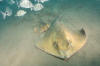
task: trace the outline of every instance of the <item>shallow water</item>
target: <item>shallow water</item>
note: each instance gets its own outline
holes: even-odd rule
[[[99,52],[100,46],[100,8],[100,0],[50,0],[46,3],[44,3],[44,9],[38,12],[27,10],[28,12],[25,16],[21,17],[15,17],[13,14],[11,17],[7,17],[7,18],[5,21],[0,13],[0,66],[99,66],[100,64],[100,50]],[[58,18],[59,22],[61,22],[67,27],[72,30],[75,30],[83,28],[87,31],[86,32],[88,38],[86,43],[84,47],[72,57],[67,61],[63,61],[47,54],[41,51],[35,47],[35,45],[39,39],[39,38],[38,34],[35,33],[33,29],[41,24],[43,22],[48,23],[50,24],[58,15],[62,15],[62,17]],[[7,6],[5,4],[4,6],[0,6],[0,8],[3,7]],[[17,9],[13,7],[13,6],[11,7],[15,9]]]

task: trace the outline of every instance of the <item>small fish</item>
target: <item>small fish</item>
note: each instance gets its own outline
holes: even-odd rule
[[[6,19],[7,16],[11,16],[12,14],[12,10],[8,7],[5,8],[7,9],[3,12],[2,10],[1,13],[3,15],[3,19]]]
[[[3,0],[0,0],[1,3]]]
[[[33,5],[31,1],[27,0],[21,0],[19,4],[20,7],[25,8],[33,8]]]
[[[15,1],[14,0],[10,0],[9,3],[9,4],[13,5],[11,4],[15,4]]]
[[[39,11],[45,7],[40,3],[36,3],[38,4],[35,4],[33,10],[35,11]]]
[[[35,1],[43,3],[49,0],[35,0]]]
[[[18,10],[15,16],[24,16],[27,12],[23,10],[19,10],[19,12]]]

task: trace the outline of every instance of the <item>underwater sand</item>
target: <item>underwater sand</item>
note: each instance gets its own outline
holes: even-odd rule
[[[5,20],[4,20],[0,18],[0,66],[100,66],[100,28],[100,1],[98,0],[53,0],[45,4],[45,8],[36,14],[37,13],[31,12],[29,13],[23,17],[10,17]],[[87,31],[86,32],[88,38],[86,43],[84,47],[73,56],[67,61],[63,61],[45,53],[36,48],[35,45],[38,41],[40,37],[39,38],[39,34],[36,34],[33,29],[41,24],[41,22],[51,23],[58,15],[62,15],[62,14],[64,15],[60,18],[58,20],[64,24],[67,27],[72,30],[75,30],[83,28]]]

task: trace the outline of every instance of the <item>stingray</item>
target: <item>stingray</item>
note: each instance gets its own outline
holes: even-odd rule
[[[55,20],[57,22],[52,22],[52,23],[48,29],[45,33],[41,40],[36,44],[37,47],[44,52],[53,56],[60,59],[64,60],[68,59],[73,55],[81,48],[85,45],[86,39],[86,34],[84,29],[83,28],[79,30],[75,31],[73,31],[65,27],[61,24]]]

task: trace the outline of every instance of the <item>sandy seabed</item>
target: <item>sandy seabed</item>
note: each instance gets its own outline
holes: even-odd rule
[[[13,18],[15,19],[10,18],[6,20],[4,20],[0,19],[0,66],[99,66],[100,64],[100,27],[100,10],[99,5],[100,7],[100,1],[98,0],[97,2],[96,0],[92,1],[88,0],[80,1],[76,0],[72,1],[66,0],[61,0],[60,4],[58,0],[56,0],[45,6],[45,8],[41,11],[35,14],[34,13],[30,13],[20,18]],[[64,14],[60,19],[59,17],[59,22],[61,22],[67,27],[72,30],[77,30],[83,28],[85,29],[86,33],[88,38],[86,43],[85,46],[72,57],[67,61],[63,61],[47,54],[41,51],[35,47],[35,45],[39,39],[39,34],[36,34],[33,29],[41,24],[41,22],[49,23],[53,21],[56,17],[57,16],[62,14]],[[56,5],[54,2],[56,2],[57,1]],[[49,7],[51,8],[48,8]]]

